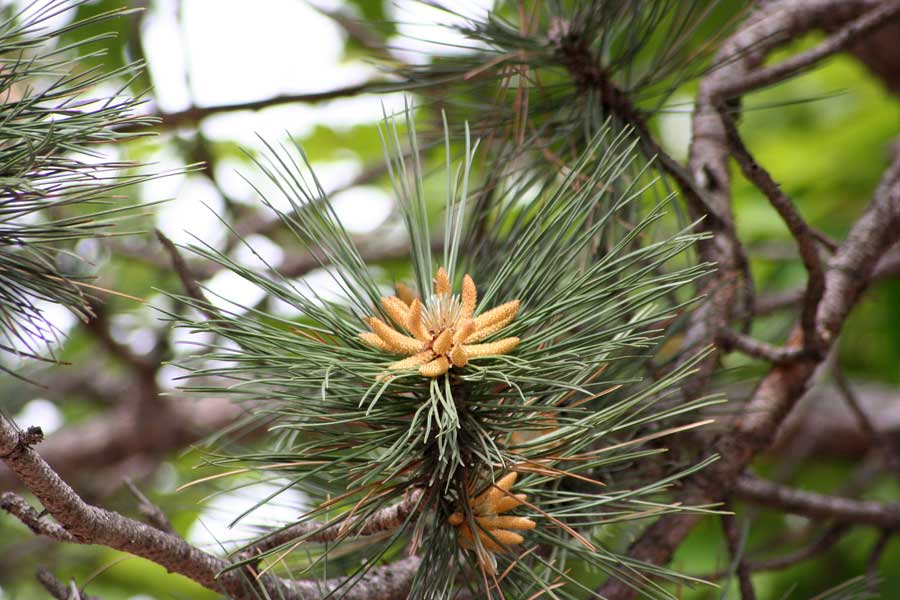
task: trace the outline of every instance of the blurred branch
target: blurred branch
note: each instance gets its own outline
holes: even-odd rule
[[[728,513],[721,515],[722,527],[734,567],[733,568],[738,577],[742,600],[756,600],[756,594],[751,579],[751,571],[743,556],[746,538],[739,529],[735,516],[730,511],[730,507],[726,506]]]
[[[85,323],[85,327],[106,350],[111,356],[125,364],[137,374],[143,378],[150,377],[155,373],[158,367],[158,361],[134,354],[128,346],[121,344],[112,337],[106,306],[92,301],[91,305],[94,316]]]
[[[807,560],[831,548],[850,531],[851,526],[845,523],[841,523],[830,527],[808,544],[797,550],[786,554],[764,559],[745,561],[750,572],[779,570],[786,568]],[[723,570],[718,572],[700,575],[698,578],[706,580],[717,580],[731,575],[730,570]]]
[[[860,429],[858,420],[848,406],[837,386],[822,386],[807,394],[781,426],[774,445],[768,449],[773,455],[782,456],[795,454],[798,447],[807,448],[810,455],[859,459],[869,452],[877,450],[881,452],[881,440],[894,440],[900,433],[900,390],[886,386],[869,383],[854,382],[854,393],[860,406],[869,416],[877,435],[874,437]]]
[[[815,332],[822,345],[815,358],[805,357],[773,367],[757,386],[742,414],[735,420],[732,429],[716,441],[713,448],[722,459],[687,480],[678,500],[685,505],[706,505],[722,500],[757,453],[770,445],[781,422],[800,398],[870,278],[875,264],[895,241],[900,223],[900,188],[897,184],[899,164],[895,160],[882,179],[872,202],[828,263],[821,297],[814,317]],[[746,23],[723,44],[716,58],[720,66],[702,79],[693,122],[694,132],[691,153],[692,173],[716,202],[730,205],[730,182],[727,159],[730,153],[727,128],[719,111],[721,99],[734,96],[757,69],[766,70],[762,63],[770,52],[806,33],[842,18],[851,21],[871,7],[868,3],[842,0],[795,1],[785,0],[767,3],[749,17]],[[734,295],[728,291],[733,284],[738,257],[723,238],[713,244],[720,267],[716,292],[711,294],[703,308],[692,315],[700,327],[688,332],[687,341],[696,343],[715,338],[733,318]],[[699,521],[699,516],[684,513],[662,517],[646,528],[628,550],[630,558],[659,565],[668,563],[673,553]],[[634,599],[638,591],[613,577],[597,590],[599,594],[612,600]],[[798,344],[800,331],[797,327],[787,345]],[[823,47],[840,48],[843,42],[826,40]],[[698,385],[688,391],[698,395],[705,386]]]
[[[107,468],[118,463],[138,457],[148,457],[157,462],[170,452],[182,449],[232,424],[245,413],[241,407],[227,399],[211,398],[198,401],[187,401],[182,398],[165,397],[160,399],[164,407],[156,411],[149,411],[142,417],[127,403],[90,420],[64,428],[50,435],[42,445],[43,455],[59,474],[82,482],[85,478],[95,479],[97,467]],[[11,472],[0,470],[0,488],[10,489],[17,485]],[[156,431],[165,431],[164,435],[155,435]],[[95,485],[102,482],[92,481]]]
[[[878,76],[888,89],[895,94],[900,93],[900,23],[893,21],[877,31],[861,39],[850,47],[850,52],[868,67],[874,74]]]
[[[816,311],[824,290],[824,270],[816,243],[817,239],[790,199],[780,188],[771,176],[753,157],[742,141],[733,118],[724,106],[718,106],[719,116],[724,127],[731,154],[735,158],[743,173],[766,197],[781,217],[797,244],[808,278],[802,308],[800,321],[803,333],[803,347],[810,351],[817,352],[822,348],[816,328]]]
[[[347,35],[351,39],[380,58],[393,60],[397,59],[387,50],[385,38],[372,27],[367,26],[365,22],[351,16],[339,9],[332,9],[320,6],[312,2],[307,2],[315,11],[331,20],[341,28]]]
[[[757,69],[747,74],[742,78],[733,80],[719,91],[719,97],[724,100],[774,84],[815,66],[824,59],[845,49],[855,42],[874,32],[900,15],[900,1],[890,0],[877,3],[873,8],[832,33],[820,44],[769,67]],[[829,1],[782,2],[783,5],[791,5],[795,10],[804,8],[811,14],[804,19],[804,15],[798,15],[796,20],[804,27],[803,21],[809,21],[817,8],[827,8]]]
[[[36,573],[36,577],[41,584],[50,595],[57,600],[100,600],[96,597],[83,595],[74,584],[73,581],[68,587],[59,580],[46,568],[40,566]]]
[[[789,290],[769,293],[758,298],[754,305],[754,315],[765,315],[779,310],[797,305],[803,299],[805,292],[803,287]],[[878,262],[870,277],[870,284],[900,275],[900,251],[894,250],[885,254]]]
[[[187,295],[196,302],[196,304],[207,318],[212,319],[217,317],[213,304],[209,302],[187,265],[174,243],[158,229],[155,229],[155,235],[169,256],[173,268],[178,276]]]
[[[159,120],[150,126],[151,129],[169,129],[194,125],[208,117],[219,114],[240,111],[254,111],[283,104],[300,103],[313,104],[326,101],[380,91],[385,83],[379,80],[375,80],[325,91],[312,93],[279,95],[259,100],[203,107],[193,106],[182,111],[152,115]],[[149,129],[145,124],[139,127],[129,126],[116,130],[122,132]]]
[[[885,457],[886,461],[895,474],[900,475],[900,460],[897,455],[897,451],[892,439],[885,433],[876,428],[853,389],[842,368],[839,361],[835,361],[832,370],[837,388],[847,405],[853,413],[863,434],[877,443],[879,449]]]
[[[156,505],[151,502],[137,487],[130,479],[126,479],[125,484],[139,502],[138,508],[141,513],[149,523],[158,529],[167,533],[176,534],[172,525],[165,513]]]
[[[892,530],[900,528],[900,504],[858,500],[806,491],[797,489],[749,475],[742,475],[735,482],[734,493],[741,499],[788,512],[812,518],[830,519],[840,523],[866,524]]]

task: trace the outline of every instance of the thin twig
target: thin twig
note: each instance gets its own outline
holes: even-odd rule
[[[384,82],[376,80],[347,86],[321,92],[279,95],[254,101],[209,106],[203,107],[193,106],[182,111],[153,115],[157,120],[151,127],[155,129],[168,129],[195,124],[210,116],[223,113],[241,111],[255,111],[274,106],[293,103],[305,103],[310,104],[342,98],[357,96],[362,94],[376,92],[387,86]],[[138,128],[130,126],[117,131],[128,131]],[[147,125],[142,125],[139,129],[148,129]]]
[[[149,500],[136,486],[131,479],[126,479],[125,484],[138,501],[138,509],[148,522],[159,530],[175,535],[177,535],[170,521],[163,511],[156,505]]]
[[[47,518],[32,507],[20,496],[11,492],[4,492],[0,497],[0,509],[15,517],[37,535],[41,535],[58,541],[69,542],[75,541],[71,534],[58,524]]]
[[[183,258],[174,243],[159,230],[154,230],[157,237],[169,255],[173,268],[177,274],[187,295],[195,301],[195,307],[209,319],[215,319],[219,316],[216,311],[213,304],[209,302],[202,290],[195,280]]]
[[[726,329],[720,332],[719,339],[720,344],[724,350],[736,349],[750,356],[768,361],[774,364],[779,364],[796,360],[804,355],[806,350],[800,346],[780,347],[753,338],[730,329]]]
[[[880,583],[879,570],[880,561],[889,541],[895,532],[890,530],[883,530],[869,554],[866,564],[866,574],[867,584],[873,592],[877,592]]]
[[[730,506],[726,504],[725,508],[728,512],[721,515],[722,527],[734,567],[734,570],[738,577],[742,600],[756,600],[756,596],[751,579],[751,572],[743,556],[747,536],[739,530],[734,514],[730,512]]]
[[[97,597],[84,595],[75,586],[73,581],[69,586],[64,584],[58,579],[45,567],[39,567],[36,572],[36,577],[39,582],[50,595],[57,600],[99,600]]]
[[[418,508],[422,495],[422,489],[414,489],[401,502],[384,508],[364,517],[351,517],[337,522],[335,526],[314,522],[299,523],[274,532],[243,550],[241,554],[245,556],[254,556],[268,551],[301,538],[305,541],[319,543],[336,541],[348,535],[367,536],[398,528]],[[361,523],[361,527],[356,527],[357,523]]]
[[[832,370],[836,386],[845,402],[852,412],[864,434],[871,439],[877,442],[878,450],[882,453],[891,469],[896,475],[900,476],[900,462],[893,439],[875,426],[863,408],[860,402],[844,372],[839,360],[835,360]]]
[[[807,545],[795,551],[786,554],[764,559],[746,561],[748,569],[753,572],[777,570],[781,570],[807,560],[831,548],[850,531],[851,525],[841,523],[831,526]],[[711,581],[732,575],[729,569],[696,576],[700,579]]]
[[[804,335],[803,346],[809,350],[816,352],[822,349],[816,327],[816,311],[824,290],[824,269],[818,249],[816,236],[788,197],[765,169],[756,161],[743,142],[733,118],[726,107],[718,106],[720,115],[731,151],[745,176],[763,193],[782,218],[797,244],[801,258],[808,274],[808,279],[801,312],[801,323]]]

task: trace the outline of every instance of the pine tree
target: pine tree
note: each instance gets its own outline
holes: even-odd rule
[[[199,351],[176,361],[187,370],[181,390],[202,397],[228,397],[243,408],[245,418],[216,433],[204,448],[207,474],[187,486],[217,482],[226,490],[261,484],[272,491],[233,521],[251,522],[290,493],[304,502],[297,519],[259,534],[225,556],[193,547],[139,494],[150,525],[87,504],[31,449],[43,435],[0,420],[0,456],[57,521],[44,520],[21,496],[2,494],[0,506],[37,532],[60,541],[103,545],[148,559],[231,598],[632,598],[677,599],[684,587],[710,584],[666,565],[700,516],[720,517],[743,600],[756,597],[730,502],[737,489],[846,520],[848,514],[883,528],[880,553],[896,522],[890,506],[830,506],[813,494],[791,493],[747,474],[751,464],[832,350],[841,325],[872,275],[873,265],[895,241],[897,165],[844,243],[813,230],[741,141],[741,95],[807,67],[900,13],[899,3],[883,3],[814,49],[771,68],[761,58],[784,41],[777,28],[753,27],[781,15],[763,6],[735,36],[727,37],[738,8],[716,0],[555,0],[531,3],[508,0],[457,28],[471,45],[422,65],[394,65],[379,91],[403,91],[416,101],[385,115],[380,130],[385,163],[410,253],[385,268],[370,261],[345,227],[300,142],[265,141],[265,152],[247,154],[268,185],[253,189],[296,246],[306,248],[331,279],[328,289],[239,262],[232,252],[200,239],[179,249],[160,234],[186,291],[171,295],[170,323],[197,336]],[[0,242],[0,326],[9,352],[52,355],[53,327],[42,317],[42,302],[55,302],[88,317],[87,279],[60,260],[75,241],[102,233],[128,209],[114,194],[137,180],[132,167],[90,152],[91,145],[118,141],[148,121],[131,116],[138,102],[119,95],[82,100],[81,90],[109,81],[134,81],[131,68],[107,72],[75,62],[59,39],[69,31],[125,14],[119,10],[49,31],[41,28],[56,13],[81,3],[59,0],[7,15],[0,32],[3,127],[0,131],[4,218]],[[808,274],[796,326],[783,347],[750,337],[756,301],[752,275],[729,203],[731,157],[786,223]],[[702,76],[695,104],[697,130],[689,165],[680,164],[659,144],[654,119],[672,107],[672,93]],[[180,251],[236,275],[294,311],[290,316],[232,302],[196,285]],[[716,393],[721,357],[733,348],[770,364],[744,405]],[[869,598],[874,578],[855,577],[819,598]],[[265,264],[252,239],[226,221],[232,236]],[[831,22],[814,12],[807,30]],[[427,2],[450,14],[456,3]],[[724,414],[728,424],[718,431],[711,424]]]

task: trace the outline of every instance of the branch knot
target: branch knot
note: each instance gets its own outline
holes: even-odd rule
[[[29,426],[27,430],[18,432],[18,438],[12,449],[4,454],[0,455],[0,459],[5,460],[15,457],[23,451],[43,441],[44,437],[42,429],[38,426]]]

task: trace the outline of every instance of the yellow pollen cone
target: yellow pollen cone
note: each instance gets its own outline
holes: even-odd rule
[[[423,365],[419,369],[419,373],[426,377],[434,378],[444,374],[450,369],[450,363],[445,357],[441,356]]]
[[[468,340],[469,338],[475,330],[475,324],[473,320],[469,319],[461,322],[461,324],[457,327],[453,337],[453,344],[461,344]]]
[[[474,312],[477,301],[477,289],[473,280],[467,273],[463,278],[461,294],[461,306],[460,319],[470,319]]]
[[[525,517],[515,516],[494,516],[490,517],[476,517],[476,520],[479,524],[488,529],[504,529],[527,530],[533,529],[536,525],[534,521]]]
[[[480,510],[481,506],[492,507],[499,500],[507,496],[500,490],[509,491],[517,479],[517,472],[513,471],[504,476],[480,495],[474,499],[474,505],[478,508],[478,512],[482,514],[495,514],[499,511],[493,510]]]
[[[513,496],[507,496],[505,495],[494,503],[495,513],[503,513],[513,509],[521,505],[526,498],[526,494],[517,494]]]
[[[372,347],[387,352],[391,352],[392,350],[381,338],[374,333],[368,332],[362,332],[358,335],[363,342]]]
[[[422,322],[422,305],[418,298],[414,298],[408,312],[408,320],[405,327],[419,340],[425,342],[432,341]]]
[[[411,337],[401,334],[389,326],[379,319],[374,317],[368,319],[368,324],[377,335],[390,347],[392,351],[403,354],[414,354],[420,352],[423,348],[422,342]]]
[[[435,354],[442,355],[447,353],[450,349],[452,342],[452,331],[449,329],[445,329],[435,340],[432,347]]]
[[[396,294],[399,299],[409,306],[411,305],[414,299],[417,299],[417,296],[410,287],[405,284],[401,282],[397,282],[394,287],[395,287]]]
[[[489,532],[496,540],[502,544],[508,545],[519,544],[523,542],[524,538],[520,535],[516,533],[502,529],[490,529]],[[487,535],[482,532],[478,532],[483,541],[489,539]]]
[[[484,532],[479,531],[478,533],[479,539],[483,547],[487,550],[494,552],[503,552],[504,548],[492,539],[487,536]],[[497,531],[492,531],[491,534],[496,535]]]
[[[498,322],[506,320],[508,322],[514,318],[519,308],[520,303],[519,300],[513,300],[491,309],[480,315],[475,319],[477,331],[490,326]]]
[[[395,323],[404,326],[409,322],[409,307],[401,300],[395,296],[381,297],[381,303],[386,312]]]
[[[432,351],[428,350],[419,353],[402,360],[390,364],[387,368],[394,370],[408,369],[426,364],[434,358],[434,354]]]
[[[468,357],[466,353],[461,346],[457,345],[458,346],[454,346],[450,354],[450,359],[453,365],[453,366],[461,368],[466,366],[468,363]]]
[[[480,357],[502,355],[508,353],[516,347],[521,340],[516,337],[511,337],[492,342],[482,344],[464,345],[463,348],[470,359]]]
[[[434,293],[437,295],[450,295],[452,291],[449,277],[446,271],[443,267],[440,267],[435,278],[434,285]]]

